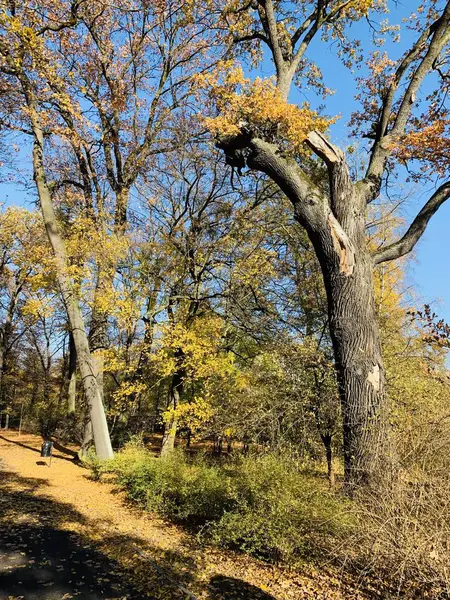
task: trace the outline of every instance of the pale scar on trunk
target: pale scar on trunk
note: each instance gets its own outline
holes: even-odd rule
[[[330,212],[328,216],[328,221],[330,228],[334,248],[340,258],[340,271],[347,276],[352,275],[355,263],[355,255],[353,246],[347,235],[333,214]]]
[[[379,391],[380,387],[380,368],[378,364],[377,363],[369,373],[367,377],[367,381],[374,387],[375,391]]]

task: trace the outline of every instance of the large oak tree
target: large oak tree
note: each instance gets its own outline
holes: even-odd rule
[[[352,177],[344,150],[333,144],[325,134],[327,122],[307,107],[289,104],[289,94],[294,86],[306,87],[310,83],[323,90],[325,83],[321,79],[312,45],[333,43],[346,63],[354,63],[362,46],[351,42],[347,32],[354,22],[364,18],[373,19],[374,13],[387,11],[392,3],[369,0],[298,0],[294,2],[259,0],[254,2],[231,2],[226,17],[235,42],[255,58],[262,47],[262,57],[269,53],[274,69],[274,80],[246,79],[242,71],[226,65],[212,84],[214,109],[206,121],[232,166],[263,172],[278,185],[292,203],[295,218],[306,230],[320,262],[328,300],[329,325],[334,348],[342,408],[346,483],[351,486],[369,480],[389,463],[385,377],[374,300],[372,277],[375,265],[402,257],[411,251],[423,233],[431,217],[450,196],[450,182],[444,180],[424,205],[404,234],[391,244],[374,251],[369,246],[366,230],[368,223],[368,205],[379,199],[386,176],[406,161],[416,158],[422,161],[422,174],[432,167],[444,176],[448,148],[445,135],[449,125],[445,99],[448,82],[448,47],[450,39],[450,3],[434,0],[417,7],[408,24],[417,38],[398,60],[392,60],[374,47],[365,67],[368,79],[362,80],[361,110],[353,116],[353,131],[367,147],[369,159],[365,172],[360,179]],[[312,179],[307,151],[325,164],[328,174],[328,186],[319,185]],[[424,80],[428,75],[434,92],[419,97]]]

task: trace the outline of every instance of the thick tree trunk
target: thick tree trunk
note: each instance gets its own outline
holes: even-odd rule
[[[85,426],[83,435],[83,439],[79,453],[79,457],[82,458],[87,457],[88,453],[94,442],[93,433],[92,421],[88,420]]]
[[[384,473],[390,458],[387,440],[387,412],[384,385],[385,378],[374,299],[372,275],[373,267],[372,259],[364,248],[356,252],[353,273],[349,276],[344,275],[341,270],[319,253],[328,298],[329,324],[334,352],[342,410],[345,482],[349,488],[366,483]]]
[[[389,458],[386,405],[384,391],[384,373],[379,335],[374,304],[372,274],[375,263],[368,251],[365,228],[368,197],[365,186],[353,184],[344,153],[319,132],[312,131],[308,136],[307,143],[327,165],[329,177],[329,193],[314,183],[294,158],[287,155],[277,145],[246,133],[221,139],[217,145],[226,152],[230,164],[245,166],[263,172],[274,181],[292,202],[295,219],[306,229],[320,263],[327,295],[330,331],[334,350],[342,409],[345,471],[345,479],[348,490],[376,478],[377,473],[386,472],[385,458]]]
[[[54,253],[58,285],[67,313],[71,331],[73,335],[84,392],[89,407],[96,453],[100,459],[108,459],[113,457],[113,453],[104,409],[101,396],[98,390],[83,317],[71,280],[68,274],[68,261],[63,240],[60,233],[53,206],[49,187],[46,181],[43,159],[43,132],[38,119],[38,114],[28,84],[24,80],[24,85],[26,92],[35,139],[33,150],[33,159],[34,175],[40,202],[45,228]]]

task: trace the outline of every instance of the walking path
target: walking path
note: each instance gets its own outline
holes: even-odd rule
[[[36,436],[1,431],[0,436],[0,600],[106,600],[171,599],[252,600],[354,600],[365,597],[340,586],[338,581],[324,573],[292,574],[242,555],[199,546],[195,539],[178,528],[128,505],[123,495],[110,483],[92,481],[87,470],[73,463],[70,454],[55,451],[51,466],[40,457],[39,451],[42,440]]]

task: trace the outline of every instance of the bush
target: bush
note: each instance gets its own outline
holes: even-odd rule
[[[111,461],[100,460],[97,456],[94,449],[92,447],[82,459],[83,464],[91,471],[91,479],[95,481],[99,481],[104,473],[110,472],[111,466]]]
[[[347,503],[344,499],[328,491],[322,481],[308,473],[296,470],[296,465],[288,459],[270,455],[256,457],[252,457],[241,460],[234,476],[239,492],[239,504],[237,510],[225,513],[221,520],[211,525],[210,531],[213,538],[217,543],[238,548],[255,555],[277,561],[291,561],[296,558],[305,557],[311,558],[328,550],[337,537],[344,535],[352,526]]]
[[[416,445],[409,444],[407,456],[402,456],[397,479],[393,481],[381,481],[377,489],[362,489],[352,509],[359,524],[347,543],[347,560],[352,557],[356,568],[363,567],[365,572],[389,584],[408,598],[450,598],[450,501],[449,497],[450,477],[448,462],[450,451],[450,433],[445,424],[441,428],[431,424],[421,445],[419,433],[415,434]]]
[[[176,451],[164,458],[155,458],[139,444],[131,443],[114,460],[112,467],[121,485],[125,487],[130,497],[144,507],[174,521],[195,528],[201,536],[219,545],[236,548],[272,561],[291,561],[326,550],[336,537],[345,534],[352,525],[345,501],[327,490],[323,482],[298,470],[292,460],[271,455],[246,457],[218,465],[207,461],[204,456],[189,460],[182,452]]]

